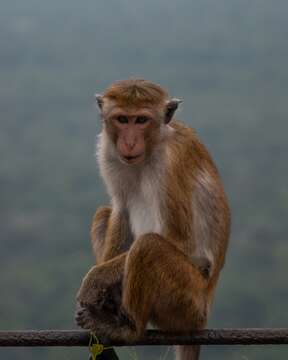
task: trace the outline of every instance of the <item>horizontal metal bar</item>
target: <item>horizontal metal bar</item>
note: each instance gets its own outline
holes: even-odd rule
[[[277,344],[288,344],[288,328],[248,328],[244,329],[208,329],[186,333],[167,333],[156,330],[150,330],[146,331],[145,335],[134,342],[130,342],[126,340],[120,341],[112,341],[104,337],[99,334],[99,339],[101,343],[112,346],[149,345],[189,345],[194,344],[217,345],[252,345],[256,344],[260,345]],[[90,338],[90,333],[86,331],[66,330],[33,330],[29,331],[0,331],[0,346],[10,347],[23,346],[87,346]]]

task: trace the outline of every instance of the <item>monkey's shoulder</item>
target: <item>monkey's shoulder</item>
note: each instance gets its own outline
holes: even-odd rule
[[[170,141],[171,154],[171,159],[175,161],[179,166],[182,164],[186,167],[186,174],[191,168],[191,171],[196,170],[197,168],[210,167],[208,168],[217,174],[217,169],[212,157],[208,150],[204,144],[199,137],[196,131],[191,127],[178,120],[173,120],[170,125],[173,130],[173,135]],[[191,166],[187,167],[187,164]]]

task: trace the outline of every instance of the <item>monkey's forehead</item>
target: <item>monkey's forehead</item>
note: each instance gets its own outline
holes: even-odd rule
[[[159,114],[159,107],[155,108],[155,106],[144,105],[140,106],[130,105],[123,106],[112,100],[108,100],[110,101],[104,101],[103,112],[104,115],[110,117],[124,114],[128,116],[137,116],[141,115],[146,116],[153,116]]]
[[[131,78],[131,79],[116,81],[105,90],[104,95],[112,99],[121,99],[125,101],[129,100],[138,101],[149,101],[154,104],[160,102],[164,99],[168,97],[168,93],[159,85],[155,83],[143,79]]]

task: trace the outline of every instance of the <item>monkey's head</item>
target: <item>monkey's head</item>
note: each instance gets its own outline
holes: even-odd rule
[[[158,85],[142,79],[131,79],[116,82],[106,89],[105,93],[95,95],[103,121],[104,130],[112,141],[115,146],[118,155],[121,162],[130,165],[134,165],[142,163],[151,153],[155,144],[159,143],[159,141],[163,128],[169,124],[181,100],[175,98],[169,99],[167,92]]]

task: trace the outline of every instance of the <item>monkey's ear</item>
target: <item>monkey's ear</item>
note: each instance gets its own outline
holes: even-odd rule
[[[94,96],[98,106],[100,110],[102,110],[103,104],[103,95],[101,94],[95,94]]]
[[[168,124],[171,120],[173,117],[173,116],[179,105],[179,104],[183,102],[183,100],[177,98],[173,98],[169,100],[166,103],[165,119],[164,120],[165,124]]]

